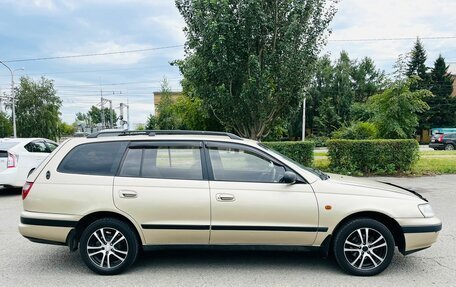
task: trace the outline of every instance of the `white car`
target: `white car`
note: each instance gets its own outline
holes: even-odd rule
[[[26,181],[27,178],[58,145],[57,143],[47,139],[41,138],[8,138],[0,140],[0,186],[9,187],[22,187]]]

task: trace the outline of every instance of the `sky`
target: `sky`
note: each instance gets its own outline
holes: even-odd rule
[[[170,65],[170,61],[184,58],[185,33],[181,30],[185,24],[172,0],[0,0],[1,13],[0,26],[0,59],[13,69],[25,69],[16,72],[16,79],[25,74],[36,80],[43,76],[55,81],[58,96],[64,101],[61,110],[63,120],[68,123],[74,122],[76,112],[86,112],[100,101],[100,95],[112,100],[114,109],[127,101],[130,106],[130,120],[132,125],[146,122],[147,118],[153,111],[153,91],[160,91],[160,83],[165,76],[175,92],[181,90],[180,81],[182,77],[177,68]],[[322,53],[328,53],[335,60],[343,49],[347,51],[352,59],[371,57],[379,68],[390,74],[397,55],[410,52],[416,37],[421,37],[428,54],[428,67],[441,53],[449,65],[452,72],[456,74],[456,33],[454,29],[456,22],[456,1],[452,0],[341,0],[337,5],[338,11],[330,26],[332,32]],[[144,50],[139,52],[100,56],[28,61],[11,61],[17,60],[87,54],[96,54],[132,50]],[[10,73],[0,65],[0,93],[9,93]]]

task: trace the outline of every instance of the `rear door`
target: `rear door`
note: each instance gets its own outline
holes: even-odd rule
[[[209,244],[210,206],[209,188],[202,150],[202,143],[198,141],[180,142],[132,142],[129,147],[117,176],[115,178],[113,196],[116,207],[132,216],[142,228],[146,243],[150,245],[165,244]]]

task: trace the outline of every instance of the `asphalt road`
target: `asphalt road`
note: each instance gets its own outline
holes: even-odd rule
[[[455,218],[456,200],[456,175],[441,175],[443,176],[412,178],[386,178],[391,182],[417,190],[429,199],[436,213],[443,221],[443,228],[438,241],[432,248],[405,257],[397,253],[390,267],[380,275],[367,278],[350,276],[341,272],[332,260],[321,259],[318,254],[309,252],[201,251],[161,251],[144,254],[128,272],[122,275],[107,277],[96,275],[86,268],[77,253],[70,253],[67,248],[33,243],[21,237],[17,230],[17,226],[21,207],[20,191],[0,190],[0,286],[384,286],[388,285],[407,286],[456,286],[456,222]]]

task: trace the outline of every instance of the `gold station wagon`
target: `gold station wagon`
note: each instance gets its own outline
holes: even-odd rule
[[[356,275],[374,275],[380,273],[390,264],[396,247],[404,255],[430,247],[435,241],[442,226],[426,199],[415,192],[392,184],[336,175],[328,175],[295,162],[255,141],[244,139],[230,133],[187,131],[121,131],[68,140],[59,146],[29,177],[22,190],[23,208],[19,230],[23,236],[34,242],[67,245],[73,251],[79,249],[82,259],[91,270],[100,274],[118,274],[133,264],[139,251],[160,247],[187,246],[259,246],[276,249],[287,247],[319,248],[325,256],[332,255],[344,271]]]

